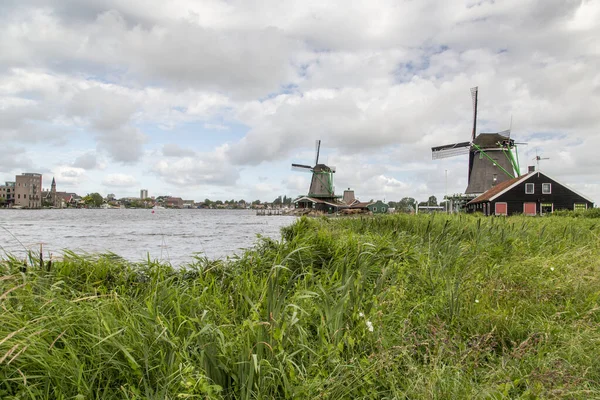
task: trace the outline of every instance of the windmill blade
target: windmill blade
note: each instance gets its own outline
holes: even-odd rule
[[[473,122],[472,139],[470,140],[474,141],[476,136],[477,115],[478,101],[478,87],[474,87],[470,89],[472,98],[474,115],[473,113]]]
[[[469,152],[471,147],[471,142],[462,142],[440,146],[432,147],[432,159],[439,159],[451,157],[470,153]]]
[[[294,164],[293,162],[292,166],[292,170],[304,172],[312,172],[313,167],[306,165],[298,164]]]
[[[292,167],[301,168],[310,169],[314,168],[308,165],[305,165],[301,164],[291,163]]]
[[[292,166],[292,170],[298,172],[306,172],[311,173],[313,172],[312,168],[308,169],[309,168],[293,167]]]
[[[318,163],[320,150],[321,140],[319,139],[320,140],[316,140],[316,156],[314,165],[317,165]]]

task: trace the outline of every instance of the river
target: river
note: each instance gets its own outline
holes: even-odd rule
[[[0,259],[8,253],[22,257],[28,249],[38,251],[42,242],[45,258],[49,253],[60,255],[65,248],[80,253],[96,253],[111,252],[132,261],[141,261],[147,258],[169,262],[176,266],[190,261],[195,253],[202,253],[212,259],[223,258],[255,245],[258,235],[279,239],[281,227],[289,225],[295,221],[295,216],[257,216],[253,210],[241,210],[159,209],[154,211],[146,209],[52,209],[48,210],[0,210]]]

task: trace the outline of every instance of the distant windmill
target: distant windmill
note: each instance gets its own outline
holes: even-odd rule
[[[308,195],[310,197],[326,199],[333,199],[336,197],[334,193],[333,176],[335,172],[335,167],[330,167],[324,164],[319,164],[319,159],[321,140],[316,140],[316,154],[314,166],[299,164],[292,164],[292,168],[299,171],[312,173],[312,177]]]
[[[511,129],[495,133],[482,133],[476,135],[478,103],[478,87],[473,87],[471,91],[473,106],[473,126],[470,141],[432,147],[432,159],[446,158],[465,154],[469,154],[468,175],[468,184],[465,194],[481,194],[497,184],[520,175],[518,156],[516,152],[518,144],[510,137]],[[516,149],[513,155],[512,149]]]
[[[551,159],[547,157],[542,157],[538,154],[538,150],[536,148],[536,155],[533,159],[535,162],[536,160],[536,170],[540,171],[539,170],[539,164],[541,160],[547,160]]]

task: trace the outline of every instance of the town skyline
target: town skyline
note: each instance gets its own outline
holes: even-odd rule
[[[471,122],[470,87],[480,86],[479,132],[497,132],[511,127],[514,137],[529,144],[518,146],[522,173],[541,154],[540,169],[600,201],[599,160],[593,149],[599,144],[600,73],[596,67],[600,61],[596,38],[600,36],[600,3],[591,1],[423,1],[396,6],[395,2],[330,2],[319,4],[266,1],[259,4],[234,1],[198,2],[179,0],[170,3],[115,0],[110,2],[9,1],[0,6],[0,137],[6,152],[0,160],[0,182],[11,181],[21,172],[36,172],[56,179],[61,190],[85,193],[96,192],[134,198],[140,189],[188,198],[271,200],[279,195],[295,196],[307,192],[311,176],[290,170],[291,162],[310,163],[314,158],[314,140],[323,140],[322,161],[337,167],[335,178],[336,194],[352,187],[360,198],[396,200],[408,196],[419,199],[463,192],[467,185],[467,157],[431,161],[431,146],[468,140]]]

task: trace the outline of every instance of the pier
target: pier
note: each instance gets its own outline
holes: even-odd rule
[[[280,209],[257,209],[256,211],[256,215],[259,216],[278,216],[287,215],[286,210]]]

